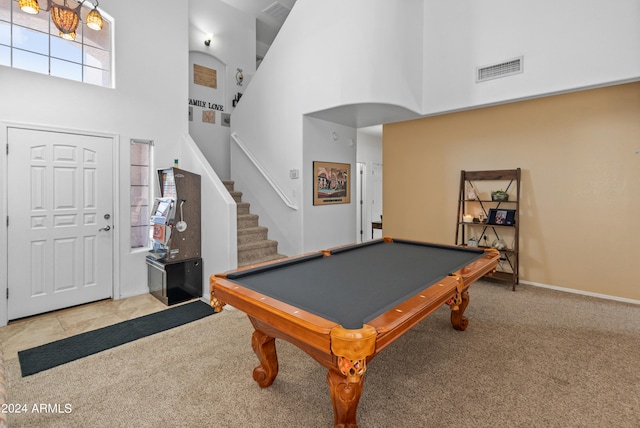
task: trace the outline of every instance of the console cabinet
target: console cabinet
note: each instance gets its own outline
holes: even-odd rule
[[[146,260],[148,275],[148,284],[150,293],[164,304],[169,306],[196,298],[202,297],[202,259],[200,258],[176,262],[167,262],[156,260],[152,256],[147,256]]]
[[[514,291],[519,281],[519,255],[520,203],[521,197],[520,192],[521,170],[518,168],[509,170],[461,171],[456,232],[456,245],[465,246],[492,247],[499,250],[501,257],[496,271],[490,278],[500,281],[511,283]]]

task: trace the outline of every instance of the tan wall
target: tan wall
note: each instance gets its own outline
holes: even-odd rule
[[[522,168],[520,218],[521,280],[631,299],[640,301],[640,155],[635,153],[640,149],[640,82],[632,83],[386,125],[383,131],[383,149],[384,235],[454,244],[460,170],[478,170]]]

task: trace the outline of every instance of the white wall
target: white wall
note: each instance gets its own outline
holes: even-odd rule
[[[346,2],[331,0],[322,2],[302,1],[297,2],[262,63],[232,118],[232,128],[267,169],[270,176],[292,199],[300,209],[294,210],[285,206],[273,191],[256,191],[251,200],[252,212],[259,214],[261,224],[268,227],[270,237],[278,241],[280,252],[291,256],[308,249],[343,243],[348,239],[353,240],[353,233],[346,239],[343,231],[329,232],[318,239],[302,236],[318,215],[315,211],[327,208],[311,206],[311,160],[302,152],[309,147],[323,145],[323,139],[307,139],[303,130],[303,115],[338,106],[370,103],[378,111],[383,111],[386,106],[397,105],[407,109],[420,108],[422,80],[421,76],[422,0],[362,0]],[[250,180],[255,175],[246,159],[232,149],[231,177],[244,193],[250,187],[261,186]],[[288,173],[292,169],[301,170],[301,179],[291,180]],[[327,151],[322,158],[332,162],[334,154]],[[355,124],[335,121],[355,128]],[[357,168],[353,157],[352,172]],[[342,215],[341,209],[335,209],[335,214]],[[350,111],[356,118],[358,111]]]
[[[356,145],[357,133],[355,128],[345,126],[313,118],[308,117],[304,118],[304,136],[303,165],[302,176],[306,185],[303,189],[303,207],[305,214],[302,234],[304,239],[302,252],[309,252],[355,242],[357,220],[356,216],[357,200],[357,184]],[[350,185],[350,203],[319,206],[313,206],[314,173],[313,168],[313,161],[345,163],[351,164]],[[311,140],[312,144],[305,144]]]
[[[219,0],[189,0],[189,50],[212,56],[227,65],[228,71],[226,78],[229,99],[225,100],[225,108],[228,104],[228,112],[231,107],[231,98],[235,92],[231,89],[234,87],[242,93],[255,73],[256,31],[255,17],[247,15]],[[243,86],[237,86],[235,76],[237,68],[243,69],[245,78]],[[210,46],[205,46],[204,41],[206,33],[214,33]]]
[[[202,122],[202,108],[194,106],[194,121],[189,123],[189,131],[192,137],[213,167],[217,175],[223,179],[230,179],[230,128],[221,126],[221,113],[232,114],[235,109],[232,102],[237,93],[244,93],[255,72],[256,36],[256,22],[255,17],[247,15],[219,0],[189,0],[189,97],[212,101],[224,107],[224,111],[217,111],[215,125]],[[194,63],[215,69],[217,73],[218,88],[215,89],[193,84],[193,67]],[[208,47],[204,43],[206,33],[213,33],[214,37]],[[240,68],[244,77],[241,86],[237,82],[236,75]]]
[[[170,165],[178,154],[180,137],[187,132],[186,103],[188,96],[187,78],[188,50],[188,6],[186,2],[139,0],[134,2],[108,2],[99,6],[114,19],[115,89],[104,88],[16,69],[0,66],[0,117],[4,123],[15,123],[110,134],[119,138],[119,185],[116,190],[118,211],[113,215],[120,245],[115,250],[116,264],[119,268],[119,276],[115,278],[115,299],[148,292],[144,251],[130,252],[129,144],[131,139],[153,140],[155,144],[155,164],[159,167]],[[0,175],[0,212],[6,215],[6,185],[3,171]],[[0,245],[0,263],[6,264],[6,245]],[[0,275],[0,289],[6,289],[6,276]],[[3,292],[0,296],[0,309],[7,310]],[[1,228],[0,242],[6,243],[6,228]],[[3,153],[0,161],[4,166],[7,160]],[[6,272],[6,266],[0,265],[0,271]]]
[[[310,176],[305,172],[297,182],[289,179],[290,168],[308,171],[310,160],[305,154],[310,146],[323,146],[323,141],[303,131],[304,115],[355,127],[386,123],[555,93],[640,79],[640,2],[633,0],[610,2],[587,0],[520,2],[493,0],[482,2],[444,2],[440,0],[329,0],[324,2],[302,1],[297,2],[263,62],[232,121],[232,131],[239,135],[277,183],[295,198],[304,197],[299,210],[288,212],[271,192],[265,192],[252,202],[252,208],[268,214],[270,235],[281,243],[283,254],[295,254],[307,249],[345,242],[341,231],[331,236],[302,236],[317,215],[309,200]],[[511,59],[524,54],[524,74],[479,84],[475,84],[475,67]],[[232,152],[231,176],[236,182],[252,175],[251,166]],[[324,158],[340,157],[340,150],[326,153]],[[339,222],[342,211],[335,210],[332,221]]]
[[[189,134],[196,143],[208,162],[212,165],[213,169],[218,176],[224,179],[230,179],[230,155],[229,151],[230,135],[230,128],[222,125],[222,115],[232,103],[226,104],[227,94],[227,83],[226,79],[227,71],[226,65],[214,57],[198,52],[189,52],[189,99],[206,103],[205,107],[198,105],[188,105],[192,112],[191,119],[189,123]],[[194,64],[216,70],[218,83],[216,88],[195,84],[193,79],[194,71]],[[203,114],[205,110],[214,111],[215,123],[203,122]],[[224,111],[213,110],[209,104],[226,107]]]
[[[540,0],[533,2],[516,2],[508,0],[488,0],[480,2],[445,2],[437,0],[426,0],[424,14],[424,97],[423,114],[427,115],[586,88],[636,80],[640,74],[640,2],[636,0],[619,0],[607,2],[599,0]],[[476,68],[507,61],[523,55],[524,73],[476,84]]]

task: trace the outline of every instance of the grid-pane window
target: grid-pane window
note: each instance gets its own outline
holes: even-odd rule
[[[58,37],[53,37],[50,39],[51,43],[51,57],[74,62],[78,63],[82,63],[82,47],[76,43],[73,43]]]
[[[152,141],[131,140],[130,182],[131,224],[131,249],[148,247],[150,243],[150,214],[149,216],[151,191],[150,186],[151,159]]]
[[[80,13],[82,19],[75,32],[76,36],[75,40],[66,40],[61,38],[47,8],[48,1],[39,0],[40,10],[38,14],[32,15],[20,10],[17,0],[0,0],[0,65],[27,70],[105,87],[113,87],[112,79],[111,24],[102,14],[103,26],[99,31],[89,29],[85,23],[86,15],[92,10],[94,3],[88,0],[84,3]],[[79,2],[67,0],[68,7],[75,8]]]
[[[10,45],[11,41],[11,27],[9,23],[4,21],[0,20],[0,44],[7,46]]]
[[[11,55],[10,54],[10,50],[8,47],[0,45],[0,65],[6,66],[10,66],[10,59]]]

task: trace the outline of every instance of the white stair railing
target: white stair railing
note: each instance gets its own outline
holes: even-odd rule
[[[285,205],[294,210],[298,210],[298,207],[289,199],[285,193],[275,181],[270,177],[268,173],[264,168],[247,148],[235,132],[231,134],[232,139],[236,144],[243,152],[273,189],[280,198],[281,198]]]

